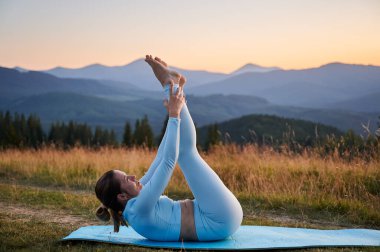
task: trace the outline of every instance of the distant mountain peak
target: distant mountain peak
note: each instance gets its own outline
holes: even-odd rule
[[[69,68],[61,66],[59,66],[46,70],[41,71],[41,72],[45,72],[49,73],[51,71],[55,71],[70,70],[75,70],[75,68]]]
[[[330,62],[332,63],[328,63],[320,66],[319,68],[328,68],[345,67],[379,67],[377,66],[372,65],[358,64],[354,64],[338,62]]]
[[[261,66],[256,64],[250,63],[245,64],[243,67],[240,68],[243,68],[256,67],[254,68],[259,67],[261,68]]]
[[[18,71],[22,73],[24,73],[30,71],[26,69],[21,67],[16,66],[16,67],[13,68],[13,69]]]
[[[134,60],[129,63],[125,64],[125,66],[129,65],[138,64],[145,63],[145,59],[143,58],[139,58],[135,60]]]
[[[84,66],[80,68],[77,69],[79,70],[94,69],[101,69],[108,68],[108,66],[98,63],[93,63],[95,64],[89,64],[91,65]]]
[[[268,72],[276,70],[281,70],[281,68],[277,67],[263,67],[259,65],[250,63],[248,63],[238,69],[232,72],[231,71],[231,75],[236,75],[248,72],[259,72],[263,73],[264,72]]]
[[[121,68],[137,69],[141,69],[141,68],[145,69],[146,66],[148,66],[144,59],[143,58],[139,58],[139,59],[134,60],[120,67]]]
[[[333,67],[338,67],[347,65],[351,65],[350,64],[346,64],[341,62],[329,62],[331,63],[324,64],[320,66],[320,68]]]
[[[346,63],[338,62],[332,62],[319,66],[321,67],[313,68],[313,69],[317,71],[319,70],[328,71],[335,71],[345,74],[350,73],[354,73],[351,71],[378,71],[380,70],[380,66],[373,65],[367,64],[369,65],[359,64]]]
[[[96,67],[106,67],[108,66],[98,63],[93,63],[95,64],[91,64],[83,67],[83,68]]]

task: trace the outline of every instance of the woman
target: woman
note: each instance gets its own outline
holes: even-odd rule
[[[104,220],[109,220],[111,215],[114,222],[115,232],[119,231],[119,225],[127,225],[127,221],[133,227],[136,232],[149,239],[161,241],[208,241],[224,239],[234,233],[241,224],[243,214],[241,206],[236,198],[223,183],[218,176],[201,157],[196,148],[196,133],[194,124],[185,102],[183,91],[183,86],[185,82],[185,78],[175,71],[169,70],[166,63],[157,57],[154,59],[148,54],[145,60],[151,66],[154,73],[163,86],[166,96],[165,104],[169,113],[169,119],[164,136],[159,147],[156,157],[145,175],[138,182],[134,176],[128,175],[121,171],[113,170],[106,172],[98,181],[95,189],[97,197],[104,205],[97,210],[97,216]],[[162,194],[170,179],[177,161],[194,196],[195,200],[174,201]],[[173,85],[174,81],[180,85]]]

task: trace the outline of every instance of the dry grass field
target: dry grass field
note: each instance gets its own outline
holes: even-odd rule
[[[242,148],[233,145],[215,147],[207,153],[201,153],[204,158],[232,191],[236,194],[244,209],[244,224],[318,228],[325,229],[362,227],[380,229],[380,161],[374,159],[369,161],[358,158],[349,162],[338,157],[332,156],[323,158],[312,151],[301,154],[279,153],[267,148],[259,148],[253,145],[248,145]],[[121,251],[125,250],[144,251],[148,249],[126,246],[117,246],[89,243],[62,243],[58,240],[83,225],[102,224],[95,219],[94,211],[99,204],[93,192],[95,182],[102,173],[110,169],[120,169],[141,178],[154,158],[156,152],[145,149],[109,149],[91,150],[80,148],[65,151],[48,148],[39,150],[5,150],[0,152],[0,206],[3,210],[0,214],[0,250],[6,251],[13,250],[72,250]],[[164,194],[176,199],[193,197],[178,166]],[[316,249],[311,251],[355,251],[358,249]],[[360,248],[365,251],[375,251],[375,248]]]

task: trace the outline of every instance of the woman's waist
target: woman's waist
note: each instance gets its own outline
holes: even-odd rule
[[[180,240],[187,241],[194,241],[198,240],[196,232],[194,217],[194,205],[192,200],[187,199],[185,200],[180,201],[181,211],[181,223]]]

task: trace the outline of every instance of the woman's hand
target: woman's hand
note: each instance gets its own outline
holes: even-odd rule
[[[174,85],[172,81],[170,83],[170,96],[169,101],[166,101],[167,107],[169,113],[169,117],[173,117],[180,118],[180,113],[183,106],[185,102],[185,98],[183,92],[183,88],[184,87],[180,86],[175,93],[173,93]]]

